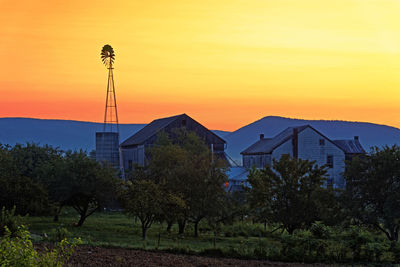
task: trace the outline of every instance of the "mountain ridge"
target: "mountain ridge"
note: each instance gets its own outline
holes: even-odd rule
[[[266,116],[240,128],[224,137],[228,143],[227,152],[235,161],[241,161],[240,151],[241,152],[259,139],[259,134],[264,134],[265,138],[270,138],[289,127],[305,125],[310,125],[332,140],[337,139],[351,139],[358,135],[361,143],[366,151],[369,151],[370,147],[376,146],[381,147],[384,145],[400,144],[400,129],[392,126],[367,122],[360,122],[336,120],[316,120],[296,119],[277,116]]]
[[[326,136],[331,139],[351,139],[358,135],[361,143],[367,152],[370,147],[396,144],[400,145],[400,129],[392,126],[367,122],[360,122],[337,120],[312,120],[289,118],[278,116],[265,116],[232,132],[216,130],[212,131],[227,141],[227,154],[236,161],[241,162],[241,157],[240,152],[245,149],[259,139],[259,134],[263,134],[266,138],[274,136],[288,127],[298,126],[308,124]],[[95,132],[102,131],[104,123],[72,120],[46,119],[19,117],[5,117],[0,119],[0,143],[13,145],[17,143],[21,143],[32,142],[42,144],[48,144],[66,150],[70,149],[75,150],[82,149],[88,151],[95,149]],[[146,124],[120,124],[120,140],[121,142],[138,131],[143,128]]]

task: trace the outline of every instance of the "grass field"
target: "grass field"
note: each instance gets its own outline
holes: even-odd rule
[[[177,224],[173,227],[171,233],[167,233],[165,224],[156,223],[148,230],[146,242],[142,240],[140,222],[120,212],[98,212],[89,217],[81,227],[75,227],[74,223],[78,222],[78,215],[72,210],[66,208],[61,215],[58,222],[53,222],[53,217],[25,217],[26,222],[35,242],[57,241],[60,237],[56,235],[61,232],[61,237],[69,238],[80,237],[83,244],[98,247],[112,247],[167,251],[176,253],[193,254],[228,257],[246,259],[263,259],[296,262],[303,262],[314,263],[318,262],[337,263],[368,263],[373,262],[383,264],[397,262],[400,258],[400,247],[398,243],[393,250],[387,239],[379,232],[360,227],[348,227],[344,228],[323,226],[324,231],[329,231],[326,237],[320,237],[309,230],[300,230],[293,235],[283,234],[278,231],[272,233],[272,228],[264,229],[262,224],[253,224],[249,221],[240,221],[230,225],[222,225],[215,235],[213,230],[208,227],[206,221],[199,225],[200,237],[194,237],[192,225],[189,224],[184,235],[178,235]]]
[[[53,222],[53,217],[29,217],[25,219],[29,229],[37,241],[43,240],[44,233],[51,237],[55,234],[57,228],[66,228],[68,232],[67,237],[80,237],[84,244],[96,246],[105,246],[129,248],[140,248],[165,250],[170,249],[181,249],[196,252],[214,248],[214,233],[210,229],[206,229],[206,224],[200,226],[200,236],[196,238],[193,235],[193,229],[189,223],[184,235],[178,235],[176,224],[172,229],[171,233],[167,233],[165,224],[155,223],[148,231],[146,242],[142,240],[140,222],[119,212],[113,212],[95,213],[86,220],[83,226],[79,227],[72,226],[78,219],[78,215],[71,210],[67,210],[60,217],[59,222]],[[252,225],[244,222],[235,226],[227,227],[217,233],[215,240],[215,248],[253,249],[260,243],[260,236],[266,232],[262,230],[262,225]],[[245,228],[252,229],[253,236],[249,236]],[[269,242],[275,243],[274,239],[269,239]],[[261,238],[265,242],[265,238]]]

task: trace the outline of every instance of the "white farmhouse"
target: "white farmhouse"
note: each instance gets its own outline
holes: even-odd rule
[[[343,188],[345,184],[343,173],[345,169],[345,160],[350,160],[356,155],[366,154],[357,137],[350,140],[331,140],[309,125],[294,127],[289,127],[274,137],[265,139],[262,133],[259,140],[248,148],[241,152],[243,159],[243,167],[248,168],[256,167],[257,168],[264,168],[266,165],[271,166],[273,159],[279,160],[283,154],[287,154],[292,157],[312,161],[319,166],[327,165],[328,169],[328,184],[334,187]]]

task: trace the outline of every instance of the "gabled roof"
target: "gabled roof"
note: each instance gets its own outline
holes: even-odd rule
[[[334,143],[338,146],[347,154],[362,154],[366,153],[359,141],[360,140],[355,139],[352,139],[348,140],[333,140]]]
[[[164,118],[154,120],[139,131],[124,141],[121,145],[122,146],[138,145],[143,143],[150,137],[156,134],[161,130],[167,126],[178,118],[184,116],[188,116],[185,114],[181,114],[175,116]]]
[[[272,138],[265,138],[261,139],[240,153],[243,155],[250,154],[250,155],[259,154],[268,154],[272,153],[274,149],[292,138],[294,129],[297,129],[298,133],[309,127],[330,142],[347,154],[364,154],[365,152],[360,143],[357,139],[343,140],[332,140],[328,138],[308,124],[303,126],[289,127],[274,137]]]
[[[197,123],[201,126],[219,139],[224,143],[226,143],[227,142],[211,131],[209,130],[199,123],[191,118],[186,114],[181,114],[175,116],[158,119],[154,120],[139,131],[127,139],[123,142],[122,142],[120,146],[127,146],[138,145],[143,144],[146,140],[155,135],[159,132],[178,119],[189,118]]]
[[[244,155],[249,154],[270,154],[276,148],[288,140],[292,138],[294,129],[297,129],[298,133],[299,133],[308,127],[311,127],[308,125],[302,125],[304,126],[290,127],[289,127],[274,137],[272,138],[265,138],[261,139],[240,153]]]

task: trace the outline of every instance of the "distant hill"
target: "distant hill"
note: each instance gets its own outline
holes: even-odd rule
[[[42,144],[48,144],[66,150],[70,149],[75,150],[83,149],[89,152],[95,148],[95,132],[102,131],[103,123],[84,122],[80,121],[62,120],[50,120],[26,118],[0,118],[0,143],[13,145],[17,143],[21,143],[32,142]],[[124,140],[134,133],[143,128],[146,124],[120,124],[120,137],[121,141]]]
[[[227,151],[228,155],[240,164],[241,158],[240,152],[252,144],[259,139],[259,135],[262,133],[267,137],[272,137],[288,127],[309,124],[326,136],[331,139],[351,139],[358,135],[361,143],[366,151],[370,151],[370,147],[376,146],[380,147],[386,145],[400,144],[400,129],[388,126],[362,122],[337,121],[319,120],[313,120],[291,119],[282,117],[268,116],[243,127],[229,134],[224,137],[228,144]]]
[[[262,133],[267,137],[272,137],[288,127],[309,124],[328,137],[332,139],[350,139],[358,135],[362,145],[368,152],[371,146],[378,146],[400,144],[400,129],[392,127],[370,123],[358,122],[290,119],[282,117],[268,116],[243,127],[233,132],[215,130],[212,131],[227,141],[227,154],[237,162],[241,162],[240,152],[259,139],[259,134]],[[102,131],[103,124],[99,123],[65,120],[51,120],[24,118],[0,118],[0,143],[13,145],[17,143],[35,142],[41,144],[48,144],[66,150],[70,149],[75,150],[83,149],[89,152],[95,148],[95,131]],[[147,124],[120,124],[120,140],[121,142],[144,127]]]
[[[51,120],[43,119],[21,118],[0,118],[0,143],[14,145],[18,143],[34,142],[42,145],[47,144],[66,150],[70,149],[75,150],[83,149],[89,152],[95,148],[95,132],[102,131],[103,123],[99,123],[65,120]],[[147,124],[120,124],[120,141],[123,141],[144,127]],[[215,133],[222,137],[231,132],[217,131]]]

